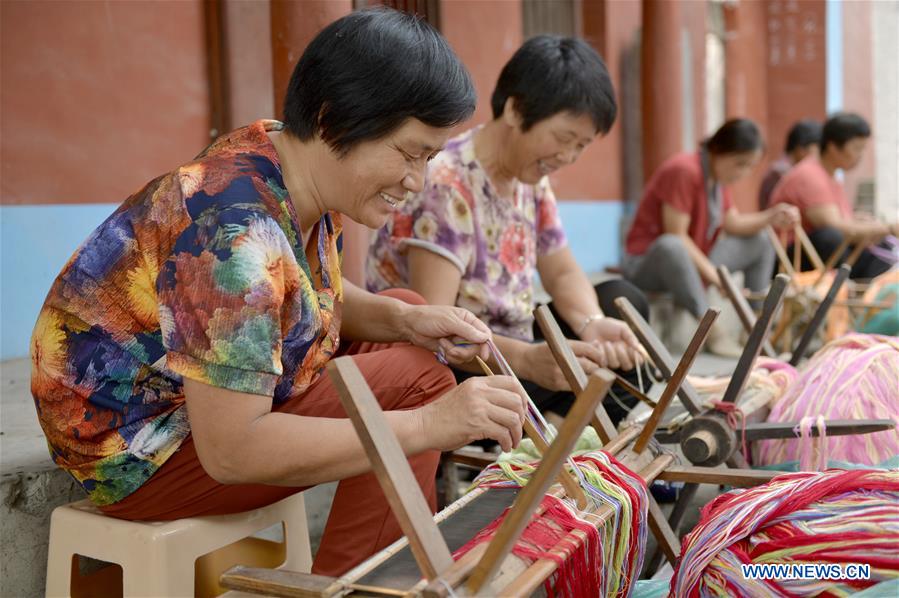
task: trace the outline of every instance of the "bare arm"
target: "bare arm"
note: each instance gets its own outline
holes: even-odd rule
[[[407,250],[407,256],[409,271],[409,288],[420,294],[430,305],[455,305],[461,282],[461,272],[451,261],[432,251],[416,246],[409,246]]]
[[[396,299],[370,293],[344,280],[344,312],[340,332],[351,339],[375,342],[408,342],[435,352],[442,351],[449,362],[455,364],[471,361],[477,353],[485,358],[488,353],[486,342],[491,336],[489,328],[468,311],[460,308],[441,305],[411,305]],[[458,337],[465,340],[467,344],[457,347],[451,340]]]
[[[594,288],[583,271],[577,263],[570,249],[565,247],[547,256],[540,256],[537,261],[537,267],[543,286],[552,298],[554,307],[569,326],[576,332],[580,331],[589,316],[603,315]]]
[[[254,483],[289,486],[306,486],[341,479],[369,471],[371,466],[349,419],[309,417],[271,411],[272,398],[217,388],[185,378],[184,390],[191,430],[201,465],[210,476],[223,484]],[[494,438],[506,451],[519,444],[525,405],[509,377],[493,376],[468,380],[436,401],[418,409],[386,412],[385,415],[405,454],[413,455],[429,449],[451,450],[477,439]]]
[[[799,222],[800,217],[798,209],[794,206],[784,203],[779,203],[765,210],[752,213],[741,213],[735,208],[729,209],[725,216],[723,227],[725,233],[736,236],[753,236],[769,225],[779,229],[786,229],[791,228]]]
[[[663,229],[665,233],[678,235],[683,240],[690,256],[700,275],[705,282],[711,285],[718,285],[717,273],[714,266],[708,258],[696,245],[688,233],[690,221],[690,216],[673,208],[666,204],[662,205]]]
[[[896,223],[892,226],[875,221],[866,222],[855,219],[844,219],[835,204],[825,204],[806,208],[804,213],[805,217],[814,228],[828,227],[837,229],[846,237],[855,242],[863,240],[869,242],[875,242],[892,233],[896,228]]]
[[[452,262],[436,253],[420,247],[409,246],[407,255],[410,279],[409,284],[410,288],[420,294],[430,305],[455,305],[461,282],[461,272]],[[493,341],[516,372],[523,371],[523,358],[530,343],[494,334]],[[458,368],[471,373],[482,373],[476,362],[455,364]],[[491,357],[487,362],[494,371],[499,371],[499,366]]]
[[[431,305],[453,305],[457,297],[461,280],[461,273],[453,263],[438,254],[420,247],[411,247],[407,250],[410,276],[410,288],[423,296]],[[494,335],[492,339],[517,376],[534,382],[546,388],[557,390],[569,390],[568,383],[545,343],[532,343],[500,335]],[[609,365],[612,357],[617,360],[619,355],[609,356],[604,348],[577,341],[570,341],[572,349],[587,373],[591,373],[599,366]],[[454,364],[458,369],[477,374],[483,373],[474,361]],[[493,371],[499,372],[499,365],[491,357],[487,361]]]
[[[757,233],[770,223],[770,214],[768,210],[750,213],[741,213],[735,208],[731,208],[725,215],[723,225],[723,229],[727,234],[737,236],[750,236]]]
[[[353,284],[343,278],[344,301],[341,325],[341,336],[353,340],[363,340],[375,342],[396,342],[408,340],[408,332],[405,328],[406,317],[409,306],[401,301],[371,293]]]
[[[592,348],[595,354],[581,354],[594,360],[594,364],[605,367],[631,369],[641,361],[641,348],[636,337],[627,325],[616,319],[605,317],[598,302],[596,291],[568,248],[566,247],[549,255],[538,258],[537,267],[545,288],[552,297],[554,307],[575,333]]]
[[[213,387],[190,379],[184,379],[184,390],[191,430],[200,462],[209,475],[221,483],[260,483],[288,486],[306,486],[353,476],[370,470],[370,465],[351,422],[346,419],[305,417],[286,413],[271,412],[272,398]],[[389,412],[385,414],[405,453],[413,456],[428,448],[421,410]]]

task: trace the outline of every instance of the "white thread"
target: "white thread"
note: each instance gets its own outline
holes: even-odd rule
[[[447,581],[442,578],[438,578],[440,582],[446,589],[450,598],[458,598],[458,595],[454,591],[451,585]]]

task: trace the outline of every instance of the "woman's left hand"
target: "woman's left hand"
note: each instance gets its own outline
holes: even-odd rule
[[[486,343],[492,336],[490,329],[480,320],[469,311],[459,307],[422,305],[409,307],[404,319],[407,339],[414,345],[427,349],[443,356],[449,364],[456,365],[466,363],[479,356],[486,360],[489,356],[489,350]]]
[[[644,351],[637,338],[628,326],[623,322],[614,318],[604,317],[589,323],[581,335],[582,340],[592,343],[601,348],[606,354],[607,361],[612,368],[630,370],[642,363]]]

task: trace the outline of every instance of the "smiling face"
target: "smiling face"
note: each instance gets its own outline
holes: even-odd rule
[[[327,206],[370,228],[382,228],[408,195],[423,190],[427,163],[443,148],[451,129],[429,126],[411,117],[391,133],[379,139],[361,142],[353,147],[346,155],[333,161],[330,166],[328,176],[320,177],[322,182],[317,185]]]
[[[526,184],[536,184],[543,177],[566,165],[573,164],[584,149],[597,137],[597,131],[590,116],[586,114],[577,115],[567,111],[560,112],[537,122],[526,132],[521,131],[521,120],[509,100],[502,118],[512,127],[513,140],[508,147],[509,156],[505,161],[510,167],[517,179]]]
[[[729,185],[735,183],[748,175],[761,159],[762,153],[761,149],[752,151],[731,153],[711,156],[711,167],[715,180],[724,185]]]

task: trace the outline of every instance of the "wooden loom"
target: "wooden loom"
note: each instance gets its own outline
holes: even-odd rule
[[[838,294],[846,278],[838,285],[837,280],[841,275],[842,266],[848,266],[846,276],[869,243],[863,239],[856,244],[838,269],[829,290],[823,295],[822,284],[851,245],[849,239],[844,239],[825,264],[800,224],[794,227],[794,239],[792,261],[780,237],[770,226],[766,228],[766,232],[775,250],[780,271],[788,275],[791,282],[791,287],[785,298],[783,311],[771,336],[771,344],[781,346],[783,351],[789,350],[794,336],[807,322],[808,314],[820,311],[820,306],[830,297],[830,307],[837,306],[848,310],[861,309],[871,312],[889,308],[891,304],[884,304],[845,297],[839,299]],[[803,252],[813,267],[812,271],[802,272],[801,265]],[[864,285],[852,285],[854,295],[864,291]],[[725,289],[729,296],[731,292]]]
[[[654,454],[649,447],[663,413],[680,387],[718,312],[708,310],[682,359],[677,363],[648,423],[616,432],[601,402],[616,377],[602,368],[587,378],[547,308],[539,307],[535,315],[553,354],[578,398],[528,484],[522,489],[476,489],[432,518],[410,468],[378,404],[351,358],[336,359],[327,366],[345,407],[363,443],[374,470],[405,537],[341,577],[333,578],[280,570],[235,567],[222,576],[221,585],[232,589],[276,596],[420,596],[433,597],[479,595],[530,596],[559,566],[552,558],[524,564],[510,553],[515,543],[538,510],[544,494],[566,495],[563,484],[553,486],[584,427],[592,422],[606,450],[648,483],[657,480],[750,486],[768,481],[778,473],[676,466],[672,453]],[[679,553],[679,541],[650,494],[649,499],[649,526],[667,558],[673,562]],[[479,545],[457,561],[452,561],[451,552],[466,543],[473,535],[500,515],[510,503],[511,508],[490,543]],[[583,515],[599,527],[614,514],[609,506],[590,506]],[[574,531],[568,537],[579,544],[583,539],[582,532]]]
[[[827,292],[815,310],[808,324],[791,354],[789,361],[795,368],[805,356],[814,338],[818,333],[824,323],[828,311],[834,303],[841,288],[848,278],[851,268],[849,264],[843,264],[837,271]],[[746,332],[751,333],[756,321],[755,316],[745,297],[737,287],[727,267],[722,265],[717,268],[720,283],[736,312]],[[763,345],[762,349],[766,356],[772,358],[778,358],[777,354],[770,342],[766,340]]]
[[[759,440],[795,437],[798,422],[766,423],[767,409],[759,409],[748,418],[744,417],[739,429],[733,425],[734,421],[719,409],[705,408],[701,397],[689,381],[685,380],[679,385],[678,396],[690,417],[668,422],[656,432],[655,439],[664,444],[677,443],[688,460],[695,465],[710,467],[723,464],[741,471],[749,466],[740,449],[741,444]],[[790,280],[786,275],[780,274],[773,281],[757,320],[744,300],[734,304],[744,324],[749,326],[749,336],[720,403],[736,406],[737,401],[743,393],[758,356],[766,345],[774,316],[782,303]],[[646,349],[664,380],[672,379],[674,360],[652,329],[626,298],[618,298],[616,304],[622,316]],[[871,420],[833,420],[825,422],[828,435],[842,435],[872,433],[894,428],[895,422],[889,419]],[[791,362],[799,360],[807,350],[809,340],[823,320],[842,282],[848,274],[848,266],[844,265],[794,352]],[[698,483],[686,482],[667,521],[675,533],[698,489]],[[718,269],[729,296],[736,288],[724,266]],[[650,560],[650,569],[658,563],[658,557]],[[810,434],[817,435],[817,429],[813,429]]]

